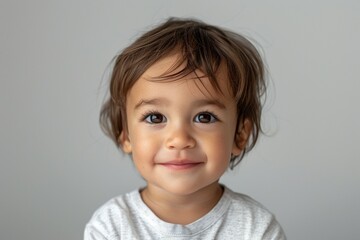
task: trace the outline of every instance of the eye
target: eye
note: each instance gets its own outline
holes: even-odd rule
[[[194,121],[200,123],[213,123],[219,120],[218,119],[214,114],[213,114],[206,112],[202,112],[204,113],[200,113],[195,116]]]
[[[151,124],[157,124],[161,123],[166,122],[166,117],[159,113],[150,113],[152,114],[148,114],[144,117],[144,121]]]

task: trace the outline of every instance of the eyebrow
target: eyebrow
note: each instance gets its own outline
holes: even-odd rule
[[[163,98],[155,98],[153,99],[142,99],[135,105],[135,109],[137,109],[143,106],[150,105],[169,105],[169,101],[167,99]],[[226,109],[226,105],[219,101],[215,99],[199,99],[201,100],[196,100],[194,104],[192,105],[195,107],[200,107],[204,106],[213,105],[221,109]]]
[[[166,99],[162,98],[156,98],[152,99],[142,99],[136,104],[134,108],[137,109],[143,106],[150,105],[167,105],[168,103],[168,101]]]
[[[198,107],[210,105],[213,105],[221,109],[226,109],[226,105],[221,102],[215,99],[201,99],[203,100],[199,100],[195,102],[194,106]]]

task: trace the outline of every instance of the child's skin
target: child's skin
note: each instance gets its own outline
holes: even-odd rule
[[[178,73],[179,69],[173,69],[180,55],[173,53],[152,65],[133,86],[127,96],[126,105],[127,124],[120,136],[119,142],[124,152],[131,153],[135,166],[148,184],[141,192],[143,200],[158,217],[167,222],[186,225],[193,222],[208,213],[216,204],[220,198],[223,190],[218,182],[220,178],[228,168],[231,155],[240,155],[246,144],[252,128],[250,121],[244,120],[236,130],[237,120],[236,102],[230,91],[225,67],[220,68],[217,77],[221,92],[215,90],[206,77],[202,77],[201,84],[194,73],[180,79],[169,81],[163,81],[155,79],[170,70]],[[201,71],[197,71],[197,76],[202,76]]]
[[[123,151],[131,156],[137,169],[146,182],[145,188],[116,197],[99,208],[88,223],[84,233],[85,239],[93,240],[142,239],[155,238],[200,239],[286,239],[282,230],[274,215],[250,197],[232,191],[226,187],[219,184],[219,180],[228,168],[233,169],[254,146],[262,129],[260,124],[262,104],[261,97],[266,90],[265,71],[261,55],[252,43],[239,34],[194,20],[170,18],[164,23],[145,33],[122,51],[114,60],[114,66],[110,81],[109,90],[110,95],[101,110],[100,121],[102,129]]]

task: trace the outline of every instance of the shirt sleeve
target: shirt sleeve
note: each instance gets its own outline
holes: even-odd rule
[[[268,226],[268,227],[264,233],[264,235],[262,239],[267,240],[286,240],[286,237],[284,232],[282,228],[274,216],[273,216],[269,225]]]
[[[84,240],[109,240],[100,229],[98,229],[93,226],[89,224],[87,224],[84,231]]]

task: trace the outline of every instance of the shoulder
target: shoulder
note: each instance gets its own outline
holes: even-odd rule
[[[246,231],[251,237],[250,239],[265,239],[286,239],[283,231],[281,226],[277,220],[274,214],[265,207],[260,203],[249,196],[239,193],[234,192],[229,189],[226,189],[225,192],[230,201],[229,209],[228,213],[228,217],[234,225]]]
[[[120,235],[122,226],[129,218],[134,204],[133,199],[136,199],[136,194],[138,194],[138,191],[134,191],[129,193],[115,197],[110,200],[97,209],[94,213],[89,221],[86,225],[84,235],[84,240],[100,239],[104,239],[108,240],[113,239],[118,239]]]
[[[241,193],[234,192],[226,187],[225,193],[230,200],[231,206],[233,208],[238,209],[243,212],[246,213],[248,212],[257,215],[272,215],[272,213],[260,203],[249,196]]]

